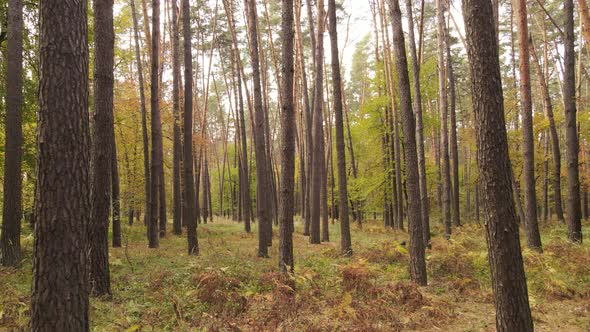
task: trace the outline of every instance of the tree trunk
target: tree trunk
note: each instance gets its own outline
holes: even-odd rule
[[[268,245],[270,241],[268,237],[268,229],[272,227],[269,208],[268,195],[270,187],[267,166],[267,162],[264,125],[265,127],[265,122],[261,86],[257,20],[257,12],[255,0],[248,0],[246,3],[247,8],[248,30],[250,41],[252,69],[253,71],[255,128],[254,137],[256,163],[257,203],[257,212],[259,220],[258,231],[258,257],[268,257]]]
[[[404,34],[402,27],[402,20],[400,8],[398,0],[390,0],[390,9],[393,27],[393,46],[400,95],[400,106],[404,136],[403,138],[404,148],[404,157],[406,165],[406,175],[408,199],[408,228],[410,235],[410,272],[412,281],[424,287],[427,283],[427,278],[425,258],[425,247],[422,228],[420,191],[419,186],[418,159],[416,147],[416,125],[412,107],[411,89],[408,71]]]
[[[580,196],[579,163],[578,159],[579,149],[578,134],[577,130],[575,84],[575,65],[573,0],[564,0],[564,12],[565,16],[564,29],[564,46],[565,52],[564,61],[565,65],[563,85],[563,91],[566,127],[566,148],[568,187],[568,194],[567,211],[568,239],[573,242],[582,243]]]
[[[120,185],[118,168],[117,153],[115,137],[114,130],[113,126],[112,135],[112,152],[111,171],[112,213],[112,246],[115,248],[121,247],[122,244],[121,239],[121,213],[120,190]]]
[[[23,84],[22,76],[23,68],[22,58],[23,48],[23,7],[22,0],[9,0],[8,5],[8,44],[6,50],[6,113],[5,136],[5,148],[2,227],[0,241],[0,265],[7,266],[19,266],[22,257],[20,241],[22,212],[22,156],[23,152],[22,115],[23,94],[22,90]]]
[[[345,256],[350,256],[353,254],[350,231],[348,204],[347,173],[345,148],[342,94],[341,73],[340,65],[338,56],[332,56],[333,105],[334,105],[336,144],[338,179],[338,215],[340,226],[340,246],[341,254]],[[328,0],[329,29],[331,45],[331,54],[339,54],[338,49],[337,21],[335,0]]]
[[[282,53],[281,61],[282,99],[281,126],[282,130],[281,153],[280,206],[279,261],[279,267],[282,273],[294,272],[293,245],[292,235],[294,224],[294,190],[295,182],[294,178],[295,168],[295,112],[293,100],[294,98],[293,91],[294,81],[293,77],[294,71],[294,54],[293,0],[282,0]]]
[[[559,221],[563,221],[564,219],[561,196],[561,156],[559,144],[559,139],[554,118],[552,102],[550,96],[548,86],[541,68],[540,63],[535,51],[534,46],[531,41],[530,46],[530,50],[540,86],[546,115],[549,121],[549,130],[554,164],[553,175],[553,182],[555,211]]]
[[[140,47],[137,17],[136,13],[134,0],[130,0],[131,11],[132,13],[134,33],[135,53],[136,58],[139,84],[140,104],[142,128],[143,154],[144,168],[145,202],[144,208],[145,212],[144,217],[144,224],[147,225],[150,219],[150,182],[149,147],[149,143],[147,127],[147,116],[145,96],[143,72],[143,66],[140,51]]]
[[[39,62],[40,77],[39,86],[38,166],[35,214],[32,293],[31,298],[31,331],[89,331],[88,309],[89,309],[86,248],[87,228],[90,221],[90,146],[88,100],[88,54],[87,5],[86,1],[70,2],[41,0],[39,6]]]
[[[516,6],[519,53],[520,89],[521,94],[522,112],[523,155],[523,165],[525,212],[525,233],[528,247],[534,250],[542,251],[542,247],[537,220],[537,208],[535,188],[534,165],[534,145],[533,128],[532,107],[530,77],[530,72],[528,38],[528,26],[527,17],[526,0],[515,0]]]
[[[451,233],[451,206],[450,202],[451,198],[451,182],[450,173],[449,150],[448,125],[447,114],[448,114],[447,91],[447,81],[446,64],[444,54],[446,49],[445,45],[446,35],[444,10],[445,11],[443,0],[437,0],[437,12],[438,50],[438,72],[439,80],[438,84],[439,96],[439,106],[442,119],[442,140],[441,144],[442,160],[442,175],[443,181],[442,196],[443,218],[445,229],[445,237],[450,239]]]
[[[324,140],[323,119],[323,57],[324,53],[323,44],[323,31],[324,13],[323,0],[317,0],[317,30],[315,54],[315,75],[314,92],[313,123],[313,131],[312,135],[313,147],[313,151],[311,173],[311,180],[312,184],[311,193],[311,214],[310,243],[315,244],[319,244],[321,240],[320,237],[320,222],[322,198],[321,192],[322,192],[321,186],[325,185],[323,179],[325,164]]]
[[[528,301],[527,289],[511,187],[511,171],[504,114],[500,67],[495,29],[490,29],[493,24],[493,12],[491,0],[463,0],[463,9],[466,31],[467,46],[471,76],[472,103],[476,122],[477,156],[481,188],[489,260],[496,307],[496,328],[498,332],[521,331],[533,331],[533,323]]]
[[[93,296],[100,296],[110,293],[110,284],[108,242],[109,216],[111,200],[111,186],[113,150],[113,129],[114,45],[113,0],[98,0],[93,3],[94,7],[94,101],[92,155],[91,217],[88,230],[88,246],[90,291]]]
[[[183,217],[187,227],[187,233],[188,255],[198,255],[199,251],[196,225],[194,180],[193,173],[193,87],[192,51],[190,15],[190,4],[189,0],[182,0],[183,35],[184,57],[184,102],[183,125],[183,138],[184,143],[183,148],[183,182],[184,186]]]
[[[150,248],[159,248],[158,230],[159,206],[162,202],[160,195],[160,189],[163,184],[161,182],[163,179],[160,172],[163,166],[161,157],[162,147],[162,137],[159,104],[159,54],[160,22],[160,0],[152,0],[152,24],[153,28],[152,39],[151,74],[151,93],[150,97],[151,107],[151,169],[150,174],[151,178],[150,183],[150,220],[148,224],[148,239]]]
[[[173,233],[179,236],[182,232],[182,210],[181,187],[181,176],[180,163],[182,151],[180,124],[180,43],[179,22],[177,12],[177,0],[172,0],[172,36],[173,50],[172,54],[173,88],[173,117],[174,121],[173,126]]]
[[[461,225],[460,216],[460,195],[459,172],[459,161],[458,148],[457,131],[456,108],[455,78],[450,46],[450,35],[449,37],[448,26],[445,32],[446,38],[447,68],[449,93],[450,127],[450,145],[452,164],[451,170],[452,176],[452,215],[453,225],[458,228]]]
[[[429,203],[427,186],[426,167],[424,145],[423,120],[422,113],[422,100],[420,86],[420,65],[418,61],[414,33],[414,27],[412,7],[412,0],[406,0],[405,2],[408,20],[409,46],[412,64],[412,72],[414,95],[414,109],[416,121],[416,135],[418,159],[418,164],[421,208],[422,228],[425,247],[429,245],[430,239],[429,210]]]

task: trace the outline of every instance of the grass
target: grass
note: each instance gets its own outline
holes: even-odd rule
[[[483,228],[476,225],[467,225],[455,230],[452,240],[446,241],[435,231],[432,248],[427,253],[429,286],[420,288],[409,282],[408,251],[402,242],[407,240],[407,233],[384,229],[380,222],[368,222],[360,229],[353,227],[353,258],[339,256],[338,242],[339,236],[338,224],[331,226],[331,242],[312,246],[301,233],[301,224],[297,223],[294,235],[296,266],[293,278],[286,278],[277,273],[278,237],[274,237],[270,260],[256,257],[256,229],[250,234],[243,233],[243,225],[216,218],[214,223],[198,227],[201,256],[193,257],[186,255],[186,238],[170,235],[161,240],[159,249],[148,249],[143,224],[123,228],[123,248],[110,249],[112,298],[91,299],[91,326],[94,331],[339,331],[493,331],[495,326],[493,301]],[[536,331],[588,331],[590,327],[590,246],[569,244],[565,239],[565,226],[552,224],[542,226],[544,254],[523,250],[531,303]],[[0,330],[26,330],[29,318],[31,273],[32,235],[25,234],[22,241],[26,258],[19,270],[0,268]],[[586,223],[584,239],[590,239]]]

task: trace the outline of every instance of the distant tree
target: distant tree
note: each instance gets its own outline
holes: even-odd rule
[[[90,144],[88,102],[88,42],[87,1],[66,2],[41,0],[39,4],[39,75],[39,106],[37,196],[35,210],[32,293],[31,298],[31,331],[89,331],[88,311],[89,307],[86,252],[87,226],[90,221]]]
[[[173,233],[179,235],[182,233],[182,221],[181,176],[180,163],[182,151],[180,124],[180,39],[177,0],[172,0],[172,29],[173,79],[173,114],[174,118],[173,131]]]
[[[498,332],[521,331],[533,331],[533,324],[529,304],[526,283],[511,185],[511,170],[508,152],[508,143],[504,115],[502,87],[497,41],[495,30],[490,28],[494,23],[492,4],[490,0],[464,0],[462,5],[466,30],[467,51],[470,62],[472,102],[475,118],[480,190],[481,191],[489,259],[496,310],[496,328]]]

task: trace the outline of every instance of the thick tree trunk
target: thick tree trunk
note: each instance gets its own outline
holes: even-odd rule
[[[338,215],[340,226],[340,246],[341,254],[345,256],[351,256],[353,252],[352,248],[348,206],[347,174],[345,148],[343,112],[341,74],[340,64],[338,56],[332,56],[333,105],[334,105],[336,144],[338,179]],[[337,21],[335,0],[328,0],[329,29],[331,45],[331,54],[339,54],[338,49]]]
[[[40,23],[39,28],[39,70],[40,74],[39,93],[38,162],[34,236],[32,293],[31,298],[31,331],[89,331],[88,308],[89,310],[86,245],[88,225],[90,221],[90,146],[88,100],[88,54],[87,5],[85,1],[71,2],[42,0],[39,4]]]
[[[294,73],[294,54],[293,0],[282,0],[282,55],[281,59],[282,65],[281,71],[282,89],[282,99],[281,126],[282,130],[281,153],[280,206],[279,261],[279,267],[282,273],[294,272],[293,245],[292,235],[294,224],[294,191],[295,183],[294,179],[295,167],[295,114],[293,89],[294,83],[293,75]]]
[[[565,65],[563,85],[563,92],[565,113],[566,135],[566,149],[568,185],[567,219],[568,231],[568,239],[573,242],[582,243],[580,196],[579,161],[578,160],[579,148],[576,113],[577,113],[575,101],[575,64],[574,33],[573,0],[564,0],[564,12],[565,16],[564,29],[564,46],[565,52],[564,61]]]
[[[408,199],[408,228],[410,235],[410,273],[412,281],[424,287],[427,283],[427,278],[425,258],[425,247],[422,228],[420,191],[419,187],[418,160],[416,145],[416,125],[412,107],[411,90],[406,56],[406,52],[400,7],[398,0],[390,0],[390,9],[393,27],[393,46],[400,95],[400,106],[404,136],[403,138],[404,148],[404,157],[406,164],[406,175]]]
[[[160,0],[152,0],[152,24],[153,28],[152,39],[151,72],[151,93],[150,97],[151,109],[151,169],[150,174],[151,178],[150,183],[150,220],[148,224],[148,239],[150,248],[155,248],[159,247],[158,229],[159,211],[159,206],[163,201],[160,196],[160,189],[163,184],[162,182],[161,171],[163,165],[161,157],[162,147],[162,138],[161,123],[159,105],[159,59],[160,19]]]
[[[94,8],[94,100],[92,155],[91,217],[88,230],[88,243],[90,291],[93,296],[100,296],[110,293],[110,285],[108,243],[109,216],[111,201],[111,187],[113,148],[114,142],[113,129],[114,45],[113,0],[98,0],[93,2]]]
[[[523,155],[523,165],[525,212],[525,218],[524,222],[526,239],[528,247],[538,251],[542,251],[542,247],[537,220],[537,204],[536,200],[534,168],[535,163],[534,158],[534,145],[533,128],[532,107],[530,77],[530,60],[528,42],[528,26],[527,17],[526,0],[516,0],[517,28],[518,32],[519,52],[520,90],[521,94],[522,112]]]
[[[504,115],[501,76],[495,29],[490,29],[493,24],[493,8],[490,0],[464,0],[462,5],[466,29],[467,48],[471,72],[471,80],[472,102],[476,124],[477,155],[481,188],[485,215],[484,220],[496,310],[496,328],[498,332],[521,331],[533,331],[533,323],[529,306],[526,281],[524,271],[511,187],[511,170],[508,152],[508,145]]]
[[[23,37],[23,5],[22,0],[9,0],[8,5],[8,42],[6,50],[6,113],[5,136],[5,154],[4,169],[2,225],[0,240],[0,265],[7,266],[19,266],[22,257],[20,241],[22,212],[22,156],[23,152],[22,115],[23,91],[22,69]]]
[[[258,230],[259,243],[258,246],[258,257],[268,257],[268,245],[270,242],[268,229],[272,227],[270,206],[268,196],[270,187],[268,181],[269,179],[267,167],[267,162],[264,125],[265,127],[265,122],[262,95],[261,87],[260,68],[258,39],[257,16],[256,2],[253,0],[247,0],[246,4],[247,8],[248,27],[248,31],[250,42],[251,59],[253,72],[254,94],[254,120],[255,126],[254,139],[256,163],[257,203],[257,212],[259,221]]]

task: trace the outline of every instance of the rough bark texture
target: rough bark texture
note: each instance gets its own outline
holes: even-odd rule
[[[147,126],[147,116],[145,96],[143,70],[143,65],[140,52],[140,47],[138,27],[138,23],[134,0],[130,0],[131,9],[133,21],[134,34],[135,54],[137,66],[139,84],[140,106],[142,127],[142,131],[144,171],[144,179],[145,203],[144,207],[145,211],[144,218],[144,223],[147,225],[150,220],[150,179],[149,156],[149,146]]]
[[[320,237],[320,223],[322,199],[321,189],[325,184],[323,180],[325,167],[324,137],[323,122],[323,56],[324,52],[323,45],[323,17],[324,13],[323,6],[323,0],[317,0],[317,7],[318,11],[317,15],[318,19],[315,53],[315,73],[313,119],[312,132],[313,150],[311,169],[311,215],[310,238],[310,243],[315,244],[319,244],[321,240]]]
[[[256,164],[257,202],[257,209],[259,221],[258,230],[259,243],[258,252],[258,257],[268,257],[268,244],[270,240],[268,237],[268,229],[272,227],[270,215],[269,201],[270,197],[268,179],[267,160],[264,128],[265,122],[261,86],[257,21],[256,0],[248,0],[246,4],[247,8],[247,15],[249,23],[248,31],[250,39],[251,55],[251,59],[253,71],[254,99],[254,118],[255,128],[254,139]]]
[[[542,247],[537,220],[537,208],[535,188],[534,161],[534,146],[532,108],[530,77],[530,59],[528,43],[528,24],[527,17],[526,0],[515,0],[515,6],[517,17],[517,24],[519,48],[520,94],[522,110],[523,157],[524,206],[525,218],[525,233],[528,247],[535,250],[542,251]]]
[[[177,0],[172,0],[172,30],[173,58],[173,114],[174,118],[173,131],[173,233],[179,236],[182,232],[182,219],[181,178],[180,162],[182,153],[182,149],[180,125],[180,45],[179,22],[177,12]]]
[[[195,189],[193,173],[193,98],[192,52],[190,17],[190,4],[189,0],[182,0],[182,5],[184,56],[184,103],[183,126],[184,143],[183,148],[183,180],[184,186],[183,217],[187,227],[187,231],[188,253],[195,255],[199,254],[195,209]]]
[[[412,6],[412,0],[405,0],[408,21],[409,47],[412,64],[412,73],[414,93],[414,109],[416,121],[416,135],[418,159],[418,164],[420,191],[421,211],[423,238],[425,245],[429,245],[430,239],[429,210],[429,201],[428,197],[424,143],[423,125],[421,92],[420,87],[420,67],[417,54],[414,33],[414,28]]]
[[[476,126],[477,155],[483,207],[489,258],[496,309],[496,328],[499,332],[522,331],[533,331],[533,323],[529,306],[526,284],[510,179],[510,164],[504,114],[502,88],[498,50],[495,29],[490,29],[493,24],[493,8],[490,0],[463,0],[463,11],[466,29],[467,48],[470,65],[472,100]]]
[[[294,203],[295,169],[295,124],[296,120],[295,115],[293,90],[294,82],[294,53],[293,0],[282,0],[282,54],[281,59],[282,101],[281,124],[282,131],[281,154],[280,210],[279,267],[282,273],[294,272],[293,245],[293,240],[292,236],[293,230]]]
[[[342,255],[347,256],[351,256],[353,252],[352,248],[349,217],[346,160],[344,134],[343,108],[342,97],[341,70],[338,56],[332,56],[333,105],[334,105],[336,144],[338,179],[338,196],[339,200],[338,205],[338,215],[340,226],[340,247]],[[331,54],[339,54],[338,45],[336,6],[335,0],[328,0],[329,29],[331,45]]]
[[[580,195],[579,164],[578,159],[579,147],[576,116],[575,83],[575,62],[573,0],[564,0],[564,12],[565,16],[564,33],[564,47],[565,51],[564,60],[565,67],[564,70],[563,91],[566,127],[566,148],[568,188],[567,216],[568,234],[568,239],[573,242],[582,243],[581,218]]]
[[[36,195],[33,264],[33,274],[31,304],[31,331],[89,331],[88,309],[89,305],[88,292],[86,244],[88,224],[90,220],[90,146],[88,100],[88,52],[87,9],[86,1],[53,1],[41,0],[39,6],[40,23],[39,50],[40,60],[38,150],[38,178]]]
[[[113,72],[114,60],[113,0],[98,0],[93,2],[94,8],[94,106],[93,123],[92,156],[91,217],[88,229],[88,246],[90,282],[90,291],[92,295],[99,296],[110,293],[110,286],[108,244],[109,216],[111,200],[111,167],[113,155],[112,149],[113,145],[111,134],[113,130],[113,94],[114,76]]]
[[[21,0],[9,0],[8,5],[8,42],[6,50],[6,103],[5,152],[3,194],[2,228],[0,238],[0,265],[7,266],[17,266],[20,262],[22,256],[20,242],[22,211],[22,176],[21,172],[22,158],[22,114],[21,116],[23,98],[22,87],[22,68],[23,32],[23,5]]]
[[[150,248],[155,248],[159,247],[158,229],[159,209],[159,202],[161,205],[160,192],[161,180],[164,180],[160,175],[160,170],[163,166],[160,152],[162,151],[162,140],[161,123],[159,105],[159,67],[160,5],[160,0],[152,0],[152,24],[153,28],[152,39],[151,72],[151,90],[150,94],[151,112],[151,160],[150,183],[150,219],[148,223],[148,239]]]
[[[393,33],[393,46],[394,56],[396,60],[396,69],[399,86],[400,106],[404,136],[403,138],[404,148],[404,157],[406,164],[406,175],[408,202],[407,214],[408,216],[408,228],[410,236],[410,272],[412,281],[420,285],[427,285],[427,278],[425,258],[425,247],[423,239],[421,212],[421,206],[419,185],[418,162],[416,147],[416,125],[412,107],[411,89],[408,71],[404,35],[402,27],[402,20],[400,8],[398,0],[390,0],[390,11],[392,19]]]

